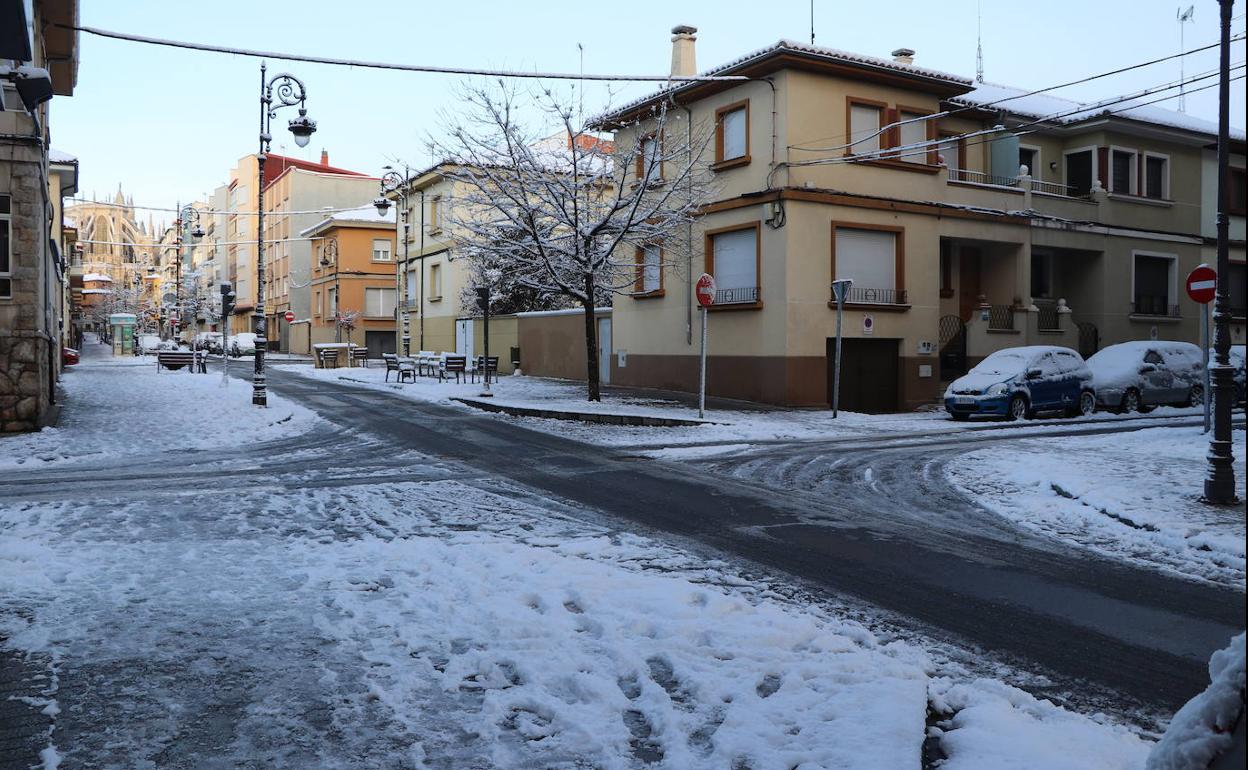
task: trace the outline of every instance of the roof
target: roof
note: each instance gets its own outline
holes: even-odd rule
[[[78,158],[68,153],[59,150],[55,148],[50,148],[48,154],[49,163],[78,163]]]
[[[103,282],[114,282],[113,278],[105,274],[97,273],[87,273],[82,278],[83,281]]]
[[[1130,106],[1135,102],[1146,102],[1157,97],[1144,97],[1115,104],[1099,106],[1095,103],[1086,103],[1046,93],[1033,94],[1022,89],[991,83],[977,83],[972,91],[952,98],[948,101],[971,106],[990,105],[990,109],[999,109],[1011,114],[1031,118],[1038,118],[1059,114],[1063,117],[1046,121],[1052,124],[1068,125],[1110,115],[1211,136],[1218,135],[1218,123],[1154,105]],[[1232,128],[1229,136],[1234,140],[1245,141],[1245,130]]]
[[[773,44],[751,52],[699,74],[704,77],[744,74],[746,70],[762,69],[757,74],[762,75],[802,61],[815,65],[829,65],[883,75],[893,80],[925,82],[948,95],[964,92],[973,84],[967,77],[887,59],[783,39]],[[658,91],[628,103],[600,119],[607,123],[660,98],[709,88],[715,90],[731,87],[738,84],[732,81],[701,81],[693,80]],[[789,61],[781,62],[783,57],[788,57]]]
[[[372,204],[366,206],[339,212],[334,212],[316,224],[302,231],[299,235],[306,236],[335,227],[354,226],[394,228],[395,224],[394,218],[388,211],[386,215],[381,215]]]
[[[265,174],[267,180],[266,189],[288,170],[294,168],[320,173],[369,178],[369,175],[317,162],[307,161],[300,159],[271,153],[266,155]]]

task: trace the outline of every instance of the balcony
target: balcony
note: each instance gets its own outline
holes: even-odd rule
[[[949,182],[955,182],[983,186],[1011,188],[1021,192],[1027,188],[1023,185],[1024,177],[1008,176],[999,176],[973,170],[949,168],[947,172]],[[1030,182],[1030,188],[1033,193],[1037,193],[1070,198],[1081,198],[1087,196],[1079,194],[1074,188],[1060,183],[1039,180],[1032,178]]]
[[[1137,295],[1132,304],[1132,315],[1137,315],[1177,319],[1181,317],[1180,306],[1176,304],[1171,304],[1167,295]]]
[[[742,287],[738,288],[727,288],[717,290],[715,294],[714,306],[755,304],[759,302],[759,287]]]
[[[1011,305],[990,305],[988,308],[989,313],[988,322],[988,329],[992,331],[1011,331],[1015,329],[1014,314],[1014,307]]]
[[[901,310],[908,306],[908,298],[905,290],[888,288],[852,287],[848,290],[844,304],[851,305],[896,306]],[[831,299],[829,304],[835,307],[835,291],[833,290],[830,295]]]

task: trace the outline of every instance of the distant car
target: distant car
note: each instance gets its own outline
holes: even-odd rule
[[[63,365],[68,366],[78,364],[80,360],[79,350],[67,347],[63,347],[62,355],[63,361]]]
[[[1229,353],[1230,362],[1234,369],[1234,381],[1236,386],[1237,402],[1241,405],[1245,405],[1246,397],[1248,375],[1246,375],[1246,345],[1231,345]],[[1211,367],[1215,361],[1215,351],[1211,348],[1208,352],[1208,362]]]
[[[244,332],[230,335],[230,354],[234,356],[249,355],[254,355],[256,348],[256,343],[257,335],[254,333]]]
[[[161,349],[162,342],[159,336],[154,334],[139,334],[135,340],[135,348],[141,353],[145,355],[149,353],[153,353]]]
[[[222,342],[222,336],[220,332],[199,332],[194,336],[192,344],[193,348],[197,350],[204,350],[213,353],[220,353]]]
[[[1087,363],[1093,374],[1098,405],[1123,412],[1145,411],[1158,405],[1197,406],[1203,404],[1204,394],[1203,377],[1204,365],[1200,348],[1192,343],[1163,341],[1132,341],[1109,346],[1099,351],[1088,359]]]
[[[1026,346],[1005,349],[992,353],[969,372],[949,385],[944,397],[946,411],[956,420],[965,420],[974,415],[994,415],[1016,420],[1027,418],[1041,412],[1062,412],[1071,416],[1095,412],[1096,402],[1092,373],[1077,352],[1068,348],[1052,346]]]

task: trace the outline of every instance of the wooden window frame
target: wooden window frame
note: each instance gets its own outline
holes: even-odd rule
[[[652,184],[661,184],[664,180],[664,166],[662,158],[663,150],[663,137],[659,131],[651,131],[641,136],[638,140],[638,150],[635,165],[636,184],[640,184],[645,177],[645,143],[652,140],[658,143],[659,153],[657,174],[652,180]]]
[[[759,299],[753,303],[737,303],[726,305],[710,305],[707,310],[714,311],[761,310],[764,305],[762,298],[761,239],[762,228],[760,220],[751,222],[711,229],[704,232],[704,269],[709,275],[714,276],[714,237],[726,233],[753,229],[755,234],[756,268],[756,280]]]
[[[936,113],[929,109],[899,104],[893,110],[894,123],[901,121],[901,113],[908,113],[916,117],[929,117]],[[906,160],[901,157],[901,152],[897,153],[897,161],[920,165],[937,165],[938,161],[937,155],[938,147],[930,145],[924,156],[912,156],[916,158],[923,157],[923,161],[913,160]],[[930,119],[924,122],[925,134],[925,141],[930,143],[937,139],[937,126],[934,120]],[[900,147],[901,126],[895,126],[888,133],[893,135],[890,147]]]
[[[894,235],[894,291],[905,292],[905,227],[901,226],[859,222],[833,220],[830,224],[831,228],[829,287],[836,274],[836,229],[851,229],[890,232]],[[845,303],[857,308],[867,307],[884,310],[902,310],[910,308],[908,304]],[[829,302],[829,307],[835,307],[835,302]]]
[[[887,123],[888,106],[886,102],[847,95],[845,105],[845,136],[847,140],[847,146],[844,152],[845,157],[854,157],[858,154],[853,148],[852,110],[855,105],[871,107],[879,110],[879,123],[876,129],[882,129]],[[891,144],[888,139],[888,131],[877,135],[879,151],[869,151],[883,153]]]
[[[1248,202],[1243,198],[1234,201],[1232,194],[1233,186],[1230,182],[1232,175],[1237,175],[1245,179],[1240,188],[1248,191],[1248,170],[1239,167],[1229,166],[1227,170],[1227,182],[1223,207],[1228,215],[1243,216],[1248,215]]]
[[[665,296],[665,279],[663,267],[665,259],[665,251],[661,244],[655,243],[636,247],[635,254],[635,273],[634,290],[632,294],[634,299],[642,299],[657,298]],[[659,285],[657,289],[648,291],[644,289],[645,251],[650,246],[659,246]]]
[[[748,98],[718,108],[715,113],[716,136],[715,149],[715,162],[711,167],[715,172],[747,165],[751,162],[750,141],[750,102]],[[744,125],[745,135],[745,151],[743,155],[731,158],[724,158],[724,117],[728,114],[744,109],[745,119]]]

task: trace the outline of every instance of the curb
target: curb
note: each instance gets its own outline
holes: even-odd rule
[[[527,417],[537,417],[569,421],[615,425],[655,427],[680,427],[713,424],[707,421],[640,415],[593,413],[514,406],[468,398],[455,397],[450,400],[484,411]]]

